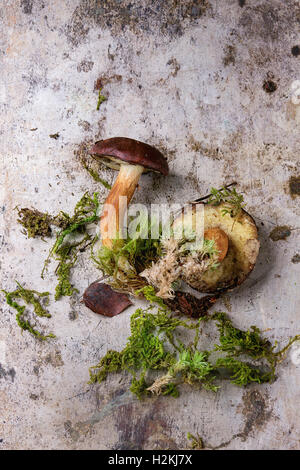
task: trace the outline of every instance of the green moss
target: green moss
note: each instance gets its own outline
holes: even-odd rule
[[[88,165],[87,160],[86,162],[85,158],[81,158],[81,164],[94,180],[95,181],[102,184],[106,189],[111,189],[111,185],[105,180],[99,176],[99,174],[91,167],[93,166]]]
[[[110,278],[109,282],[113,287],[127,291],[133,294],[139,289],[144,288],[147,284],[145,279],[138,274],[151,265],[151,263],[157,261],[161,253],[161,246],[160,241],[151,239],[151,224],[144,220],[137,229],[143,234],[143,238],[138,235],[134,238],[121,239],[117,238],[112,241],[113,246],[112,249],[102,246],[96,254],[92,251],[92,257],[98,268],[102,270]],[[143,232],[148,229],[148,238]]]
[[[35,209],[24,208],[20,209],[17,207],[15,208],[18,212],[18,217],[17,222],[23,226],[25,230],[24,234],[27,234],[28,238],[33,238],[40,237],[42,238],[51,236],[52,231],[50,226],[53,225],[62,228],[66,226],[68,222],[68,216],[61,211],[57,216],[52,216],[47,213],[43,213]]]
[[[62,296],[69,296],[77,291],[72,285],[70,281],[71,270],[74,266],[77,260],[78,253],[84,250],[89,243],[92,243],[93,239],[86,231],[88,225],[98,221],[99,217],[98,213],[100,205],[98,198],[98,193],[94,193],[92,197],[86,192],[76,205],[72,216],[63,213],[67,223],[63,229],[56,235],[56,240],[49,252],[47,259],[45,260],[41,276],[43,278],[48,265],[52,257],[59,262],[55,270],[58,280],[58,284],[56,288],[55,299],[57,300]]]
[[[24,208],[21,209],[17,208],[16,209],[18,212],[18,217],[17,222],[23,226],[25,230],[24,234],[27,234],[28,238],[42,237],[47,237],[51,235],[51,229],[50,225],[51,221],[51,217],[46,213],[42,213],[34,209]]]
[[[103,96],[101,93],[102,88],[99,89],[98,98],[96,110],[99,110],[102,103],[106,101],[107,101],[107,97]]]
[[[174,316],[167,310],[165,305],[159,306],[156,314],[151,311],[153,306],[146,309],[137,309],[131,318],[131,334],[124,349],[120,352],[110,351],[103,357],[97,365],[90,368],[91,383],[101,382],[107,378],[108,374],[128,370],[132,376],[132,382],[130,390],[140,398],[150,393],[157,394],[178,396],[179,392],[178,386],[183,382],[193,386],[201,385],[205,389],[215,392],[221,387],[215,382],[229,378],[222,372],[227,371],[232,384],[239,386],[245,386],[254,382],[259,384],[273,381],[275,377],[275,368],[293,342],[299,339],[299,335],[290,340],[282,350],[275,352],[276,342],[273,346],[269,341],[262,337],[259,328],[253,327],[245,331],[235,327],[225,313],[220,312],[195,322],[186,322]],[[210,351],[199,349],[198,345],[200,338],[200,324],[210,321],[216,322],[219,333],[219,343]],[[194,330],[194,340],[186,342],[181,341],[181,334],[184,329]],[[214,350],[224,355],[212,361],[210,356]],[[149,296],[146,289],[145,294],[154,302],[153,291]],[[159,373],[155,380],[151,379],[153,372]],[[241,354],[245,357],[245,361],[238,359]]]
[[[228,214],[232,217],[237,218],[243,208],[245,207],[243,195],[238,193],[235,188],[231,189],[224,187],[219,190],[215,188],[211,188],[211,194],[207,202],[208,203],[216,206],[223,202],[226,204],[224,209],[222,210],[222,214],[224,215]]]
[[[198,433],[196,436],[188,432],[187,434],[187,438],[190,442],[191,448],[194,450],[200,450],[204,449],[204,445],[203,440]]]
[[[44,297],[46,300],[46,306],[49,302],[49,292],[40,292],[33,290],[25,289],[17,282],[18,287],[14,292],[9,292],[2,290],[5,295],[7,304],[13,308],[17,311],[16,320],[19,326],[22,330],[30,332],[34,336],[41,340],[45,340],[49,338],[56,338],[52,333],[45,335],[39,332],[30,322],[27,318],[28,312],[27,314],[25,305],[21,305],[17,303],[15,299],[22,299],[26,305],[32,305],[36,316],[49,318],[52,316],[47,311],[41,304],[40,299]]]

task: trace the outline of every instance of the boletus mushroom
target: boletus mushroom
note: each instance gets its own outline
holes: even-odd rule
[[[162,241],[163,256],[140,274],[150,284],[156,288],[158,296],[165,299],[173,299],[176,294],[174,288],[182,280],[191,287],[203,293],[217,294],[233,288],[242,283],[252,270],[255,264],[259,249],[258,233],[254,220],[242,207],[234,217],[228,207],[228,202],[222,202],[213,205],[201,202],[196,204],[194,203],[176,216],[172,226],[173,230],[173,235],[170,239]],[[203,224],[198,228],[197,219],[199,213],[203,215]],[[203,212],[197,210],[197,204],[202,204]],[[184,226],[184,235],[181,233]],[[201,233],[196,232],[201,229]]]
[[[193,271],[192,266],[183,266],[183,279],[186,283],[200,292],[213,293],[224,291],[231,289],[241,284],[248,276],[253,269],[255,265],[259,250],[258,232],[254,220],[244,209],[240,209],[239,214],[234,218],[225,210],[229,206],[222,202],[217,205],[212,205],[202,202],[204,210],[204,239],[214,240],[216,248],[218,252],[218,263],[214,269],[208,269],[199,275],[196,270]],[[195,205],[192,205],[190,209],[184,214],[184,223],[188,225],[194,226],[196,214]],[[174,222],[173,227],[180,223],[181,219],[177,218]]]
[[[168,165],[166,159],[159,150],[145,143],[130,138],[122,137],[115,137],[96,142],[90,152],[94,158],[101,159],[103,163],[110,167],[119,171],[117,178],[105,202],[102,215],[100,219],[100,231],[103,245],[109,248],[112,248],[113,239],[115,239],[122,229],[127,206],[132,198],[142,173],[150,171],[160,173],[166,176],[168,173]],[[125,200],[126,204],[123,203],[122,197],[128,198]]]

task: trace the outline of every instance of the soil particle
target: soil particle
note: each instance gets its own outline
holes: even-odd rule
[[[246,3],[246,0],[238,0],[239,5],[240,7],[244,7]]]
[[[277,89],[277,84],[272,80],[265,80],[263,84],[263,88],[266,93],[272,93],[276,91]]]
[[[293,264],[294,263],[295,264],[300,263],[300,254],[298,253],[294,255],[291,260]]]
[[[219,296],[217,295],[213,296],[209,295],[203,297],[199,299],[188,293],[181,292],[177,291],[173,299],[168,299],[164,301],[173,311],[177,311],[184,315],[194,318],[199,318],[207,315],[208,310],[214,305],[217,300]]]
[[[280,240],[284,240],[291,235],[291,228],[285,225],[283,226],[278,226],[273,229],[270,234],[269,237],[270,238],[275,242]]]
[[[293,196],[291,197],[299,196],[300,194],[300,176],[292,176],[289,180],[289,184],[290,194]]]
[[[298,45],[294,46],[293,46],[291,50],[292,55],[296,57],[298,57],[300,54],[300,46]]]

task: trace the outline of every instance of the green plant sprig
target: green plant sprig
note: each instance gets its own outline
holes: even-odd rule
[[[212,186],[210,196],[208,199],[207,204],[210,204],[216,206],[222,203],[225,203],[225,207],[221,210],[223,217],[227,214],[234,218],[238,218],[242,210],[245,206],[244,199],[243,195],[238,193],[235,188],[229,189],[225,187],[218,190]]]
[[[49,301],[49,292],[40,292],[23,288],[20,284],[16,281],[18,287],[14,292],[9,292],[2,290],[5,295],[7,304],[13,308],[17,311],[16,318],[17,323],[23,331],[27,331],[37,338],[44,341],[49,338],[55,338],[55,335],[51,333],[47,335],[40,333],[30,322],[26,317],[25,313],[26,307],[17,303],[15,299],[22,299],[26,305],[33,305],[34,312],[38,317],[42,317],[51,318],[51,314],[43,307],[39,299],[45,296],[46,300],[45,304],[48,305]]]
[[[101,94],[102,88],[99,89],[98,98],[96,110],[98,111],[99,110],[102,103],[106,101],[107,101],[107,97],[105,97],[105,96]]]

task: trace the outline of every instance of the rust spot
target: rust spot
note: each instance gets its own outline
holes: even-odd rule
[[[292,176],[289,180],[289,187],[292,197],[299,196],[300,194],[300,176]]]
[[[285,225],[283,226],[278,226],[274,228],[271,232],[269,236],[274,242],[281,240],[284,240],[291,235],[291,228]]]
[[[277,84],[272,80],[265,80],[263,84],[263,88],[265,92],[270,93],[272,93],[276,91],[277,89]]]
[[[104,74],[100,76],[99,76],[95,82],[94,87],[94,91],[98,91],[103,88],[106,84],[110,83],[114,83],[122,81],[122,75],[116,74],[110,75],[108,76]]]

